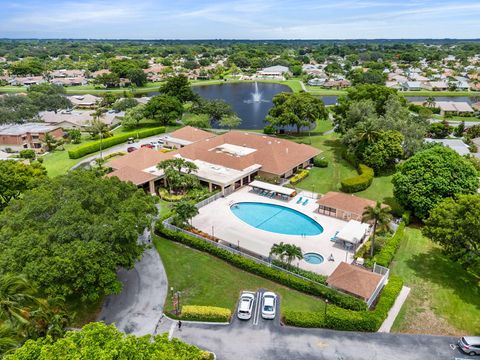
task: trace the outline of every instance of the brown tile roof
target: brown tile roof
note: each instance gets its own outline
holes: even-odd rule
[[[110,173],[105,176],[110,177],[117,177],[123,181],[129,181],[133,183],[138,186],[148,182],[149,181],[158,177],[149,173],[138,170],[128,166],[125,166]]]
[[[345,211],[360,215],[362,214],[367,206],[375,206],[376,202],[372,200],[367,199],[355,196],[355,195],[338,192],[328,192],[321,197],[317,200],[317,204]]]
[[[152,166],[156,165],[160,162],[164,160],[172,158],[173,152],[167,153],[163,153],[147,147],[144,147],[139,149],[121,157],[113,160],[107,163],[106,166],[111,168],[115,170],[120,169],[125,167],[129,167],[138,170],[143,170]]]
[[[257,134],[238,131],[231,131],[231,132],[189,145],[177,151],[182,157],[194,160],[200,160],[238,170],[243,170],[253,165],[258,164],[262,166],[262,171],[268,172],[274,174],[281,175],[286,172],[319,154],[319,150],[310,146],[272,137]],[[254,149],[257,150],[245,156],[237,156],[214,150],[223,144],[230,144]]]
[[[184,127],[179,129],[171,133],[169,137],[175,138],[191,142],[195,142],[207,139],[216,136],[215,134],[196,128],[190,126],[186,126]]]
[[[382,278],[382,276],[357,266],[348,264],[344,262],[341,262],[334,271],[327,279],[327,284],[331,286],[362,298],[368,300],[372,295]]]

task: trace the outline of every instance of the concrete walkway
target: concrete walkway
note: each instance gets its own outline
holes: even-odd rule
[[[378,332],[384,332],[389,333],[392,327],[394,322],[400,311],[410,292],[410,287],[403,286],[394,304],[390,310],[387,317],[381,326]]]

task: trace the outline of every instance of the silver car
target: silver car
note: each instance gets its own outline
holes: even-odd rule
[[[458,341],[458,345],[461,350],[465,353],[472,356],[475,355],[480,355],[480,337],[478,336],[464,336]]]
[[[254,294],[247,292],[245,292],[241,294],[240,300],[239,302],[237,315],[239,319],[244,320],[248,320],[250,319],[252,315],[255,298]]]
[[[266,292],[263,294],[262,301],[262,318],[267,319],[274,319],[276,314],[276,309],[277,297],[275,293],[271,292]]]

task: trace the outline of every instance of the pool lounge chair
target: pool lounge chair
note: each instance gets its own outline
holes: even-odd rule
[[[305,201],[301,204],[304,206],[308,204],[309,200],[310,199],[305,199]]]
[[[335,242],[336,242],[337,238],[336,237],[339,232],[340,231],[336,231],[334,235],[330,238],[330,241]]]
[[[301,197],[297,200],[296,204],[300,204],[302,201],[302,197]]]
[[[274,192],[273,192],[267,197],[272,198],[277,194]]]

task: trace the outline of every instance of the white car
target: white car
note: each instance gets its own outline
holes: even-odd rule
[[[267,319],[274,319],[276,314],[276,309],[277,297],[275,293],[271,292],[264,292],[262,298],[262,318]]]
[[[237,315],[239,319],[245,320],[249,320],[250,319],[252,315],[255,298],[254,294],[246,292],[245,292],[241,294],[241,295],[239,303]]]

